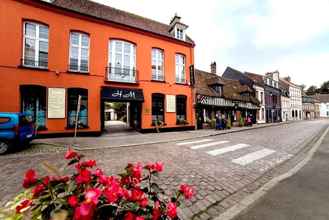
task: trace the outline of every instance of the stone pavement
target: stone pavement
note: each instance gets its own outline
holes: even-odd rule
[[[136,162],[163,161],[165,165],[165,170],[159,178],[159,183],[167,192],[176,187],[182,182],[188,183],[194,186],[197,193],[193,199],[183,205],[179,211],[181,219],[212,219],[220,214],[257,189],[276,175],[276,171],[290,166],[307,149],[305,145],[319,135],[328,125],[329,121],[323,120],[319,121],[306,121],[298,123],[293,123],[220,135],[195,138],[176,142],[152,144],[120,148],[112,148],[83,151],[87,158],[98,160],[98,166],[104,168],[110,174],[119,173],[128,162]],[[21,189],[20,184],[25,170],[29,168],[36,168],[42,173],[38,165],[43,161],[47,161],[61,167],[64,163],[63,152],[34,153],[32,152],[24,154],[17,153],[0,157],[0,171],[5,178],[0,178],[0,205],[7,201]],[[272,154],[264,155],[264,148]],[[218,152],[214,156],[208,152]],[[242,160],[245,164],[241,163],[235,163]]]
[[[79,137],[75,139],[71,137],[56,138],[38,139],[34,140],[33,143],[35,145],[41,144],[42,145],[63,146],[74,146],[75,149],[80,150],[89,150],[109,148],[118,147],[143,145],[165,143],[169,141],[180,141],[189,139],[194,138],[199,138],[218,135],[244,131],[252,129],[257,129],[261,128],[274,126],[278,126],[282,124],[286,124],[286,122],[281,123],[265,124],[257,124],[250,127],[235,127],[231,129],[227,130],[219,130],[209,129],[188,131],[170,132],[154,133],[150,133],[144,134],[135,132],[123,133],[120,135],[117,133],[113,135],[103,135],[99,137]]]

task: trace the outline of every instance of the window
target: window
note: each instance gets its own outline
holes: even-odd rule
[[[260,100],[261,104],[264,104],[264,97],[263,99],[264,93],[262,92],[260,92]]]
[[[83,72],[88,72],[89,70],[89,37],[87,34],[76,32],[71,32],[70,35],[70,52],[69,69],[70,71]]]
[[[88,91],[87,89],[73,88],[69,88],[68,90],[67,113],[67,123],[69,128],[71,128],[75,127],[76,115],[79,96],[80,94],[81,98],[80,109],[78,116],[78,128],[84,128],[88,127]]]
[[[46,129],[46,96],[47,92],[46,91],[46,87],[30,85],[25,85],[20,87],[21,101],[21,111],[27,115],[36,125],[37,129],[40,130]]]
[[[176,54],[176,83],[185,83],[185,56],[181,54]]]
[[[186,124],[186,118],[187,120],[186,113],[186,107],[187,97],[184,95],[179,95],[177,96],[176,97],[176,118],[177,124]]]
[[[182,40],[184,40],[184,31],[182,29],[178,28],[176,28],[176,38]]]
[[[163,50],[155,48],[153,48],[152,51],[152,80],[164,81],[164,55]]]
[[[47,68],[48,66],[48,26],[41,24],[33,22],[26,21],[25,23],[24,21],[24,38],[23,57],[23,61],[22,63],[24,66],[42,68]]]
[[[156,94],[152,94],[152,124],[155,125],[156,123],[159,124],[164,123],[164,95],[162,94],[154,93]]]
[[[126,82],[135,82],[136,80],[136,50],[135,45],[129,42],[124,41],[120,40],[111,40],[110,42],[109,73],[108,79],[113,81]]]

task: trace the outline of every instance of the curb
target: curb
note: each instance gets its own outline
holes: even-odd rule
[[[286,124],[288,124],[296,122],[297,121],[291,121],[287,122],[283,122],[272,124],[265,124],[264,126],[254,127],[247,127],[243,129],[235,130],[228,130],[224,132],[220,133],[210,134],[200,135],[198,136],[180,139],[162,140],[161,141],[147,142],[134,144],[130,144],[115,146],[105,146],[101,148],[90,147],[88,148],[83,148],[76,146],[73,145],[73,148],[78,151],[100,150],[105,149],[111,149],[125,147],[133,147],[145,145],[149,145],[167,143],[189,140],[199,138],[217,136],[232,133],[242,132],[244,131],[253,130],[270,127],[274,127]]]
[[[304,159],[291,169],[285,173],[275,177],[265,184],[259,189],[250,195],[246,197],[223,213],[215,218],[213,219],[216,220],[231,220],[238,216],[242,211],[246,210],[251,207],[253,203],[262,198],[265,194],[282,181],[292,176],[298,172],[301,169],[310,161],[317,150],[321,144],[324,138],[328,133],[329,132],[329,128],[328,126],[325,130],[315,143],[314,143],[312,148],[308,151],[307,155]]]

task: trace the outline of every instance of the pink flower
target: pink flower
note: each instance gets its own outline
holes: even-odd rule
[[[69,196],[68,199],[68,204],[72,207],[74,208],[75,207],[78,205],[78,198],[76,196],[72,195],[73,196]]]
[[[156,162],[154,167],[155,171],[160,172],[162,172],[164,167],[163,162]]]
[[[181,186],[180,184],[180,192],[183,193],[183,194],[186,200],[187,199],[191,199],[193,197],[194,193],[194,191],[192,187],[186,184],[182,184]]]
[[[25,211],[23,210],[25,210],[32,205],[32,201],[27,199],[23,200],[20,204],[16,206],[16,213],[21,213]]]
[[[87,203],[91,203],[95,205],[97,205],[99,197],[101,196],[101,192],[100,189],[96,188],[92,188],[92,189],[87,190],[85,194],[85,198]]]
[[[177,214],[177,208],[175,203],[171,202],[169,202],[167,206],[167,215],[171,218],[173,219],[176,218]]]
[[[78,155],[74,150],[73,152],[72,148],[69,148],[65,155],[65,159],[69,159],[67,160],[72,159],[78,156]]]
[[[25,188],[29,188],[29,187],[37,182],[36,173],[33,169],[29,169],[25,174],[25,176],[23,182],[23,187]]]
[[[77,184],[86,184],[90,182],[91,180],[91,172],[89,170],[85,169],[84,170],[80,170],[79,174],[78,175],[75,179]]]
[[[134,219],[137,220],[145,220],[145,218],[141,216],[138,216]]]
[[[34,189],[33,187],[32,192],[33,198],[37,198],[45,189],[45,186],[43,184],[38,184]]]
[[[142,170],[143,168],[141,164],[140,163],[136,163],[138,164],[132,166],[132,176],[135,178],[140,179],[142,175]]]
[[[75,207],[74,216],[73,220],[92,220],[93,218],[94,209],[93,204],[87,203],[82,203],[81,205],[76,208]]]
[[[94,175],[97,175],[95,176],[99,177],[103,175],[103,171],[101,169],[97,168],[94,173]]]
[[[148,200],[146,197],[138,201],[138,204],[141,206],[139,207],[145,208],[148,204]]]
[[[134,220],[135,216],[132,212],[127,212],[124,217],[124,220]]]

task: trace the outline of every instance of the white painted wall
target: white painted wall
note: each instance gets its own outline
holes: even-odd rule
[[[266,121],[265,104],[265,95],[264,88],[256,85],[253,86],[256,92],[256,97],[259,101],[260,103],[259,115],[258,113],[257,123],[265,123]]]
[[[329,103],[320,103],[320,117],[324,117],[329,118]]]

